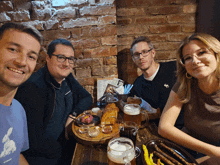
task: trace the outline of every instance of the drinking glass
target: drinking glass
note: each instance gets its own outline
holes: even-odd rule
[[[126,104],[123,109],[124,115],[124,121],[130,121],[135,122],[138,126],[140,128],[144,127],[148,120],[149,120],[147,111],[146,110],[142,110],[140,106],[141,105],[135,104]]]
[[[134,145],[135,149],[135,156],[137,157],[139,156],[141,152],[139,148],[136,145],[136,141],[138,129],[138,125],[134,122],[130,121],[124,121],[124,122],[120,124],[120,133],[119,131],[120,137],[125,137],[131,139]]]
[[[129,139],[124,137],[117,137],[119,138],[114,138],[109,141],[107,149],[108,165],[136,165],[135,156],[134,144],[133,144],[132,140]]]

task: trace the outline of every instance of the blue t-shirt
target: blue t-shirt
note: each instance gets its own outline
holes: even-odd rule
[[[28,135],[27,128],[27,124],[26,115],[24,110],[22,106],[17,100],[13,99],[11,106],[5,106],[1,104],[0,105],[0,165],[19,165],[19,161],[20,153],[23,151],[27,150],[29,147]]]

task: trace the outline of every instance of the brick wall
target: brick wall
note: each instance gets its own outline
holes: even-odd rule
[[[137,73],[129,51],[133,39],[139,36],[144,35],[149,37],[152,41],[156,50],[156,59],[159,61],[163,61],[174,60],[176,51],[181,40],[186,36],[194,32],[195,32],[195,21],[197,5],[196,0],[116,0],[117,14],[117,27],[118,43],[117,43],[119,63],[121,63],[121,72],[119,72],[119,77],[125,80],[129,83],[132,83],[140,73]],[[123,65],[121,61],[127,62]]]
[[[124,79],[127,83],[132,83],[137,76],[137,70],[132,61],[129,50],[132,40],[136,37],[142,35],[148,35],[152,40],[157,51],[157,60],[171,60],[175,58],[175,51],[179,43],[182,38],[195,30],[195,26],[196,0],[106,0],[81,0],[73,1],[65,6],[57,7],[53,7],[49,0],[44,0],[35,1],[27,0],[4,0],[0,2],[0,25],[6,22],[24,22],[33,25],[41,32],[45,39],[41,58],[39,60],[39,64],[36,69],[37,70],[45,64],[45,60],[47,45],[53,40],[59,38],[64,38],[72,42],[76,50],[75,55],[79,59],[73,71],[75,77],[93,96],[96,101],[96,92],[97,78],[110,77],[118,77]]]

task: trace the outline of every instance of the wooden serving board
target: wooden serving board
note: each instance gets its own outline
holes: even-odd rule
[[[110,139],[114,137],[119,137],[119,127],[117,123],[115,123],[112,127],[112,132],[107,134],[102,132],[102,129],[99,124],[98,126],[100,127],[98,128],[100,132],[98,136],[94,137],[90,137],[87,131],[87,133],[81,133],[79,130],[80,127],[74,122],[72,124],[72,130],[75,138],[80,142],[84,144],[90,145],[97,144],[105,144],[105,143],[107,144]],[[94,127],[98,127],[96,126],[91,126],[90,128]],[[79,114],[79,116],[77,118],[81,116]],[[91,112],[92,114],[92,111]]]

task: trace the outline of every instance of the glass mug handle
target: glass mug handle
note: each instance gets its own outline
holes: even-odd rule
[[[141,113],[141,124],[139,128],[144,128],[147,124],[149,120],[149,118],[147,110],[141,110],[140,115]]]
[[[125,165],[131,165],[131,164],[127,156],[123,157],[123,159],[125,163]]]

